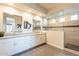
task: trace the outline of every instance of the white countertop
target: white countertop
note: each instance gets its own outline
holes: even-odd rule
[[[5,37],[0,37],[0,40],[11,38],[19,37],[26,36],[31,36],[32,34],[32,36],[36,35],[45,34],[41,32],[37,33],[9,33],[4,36]]]

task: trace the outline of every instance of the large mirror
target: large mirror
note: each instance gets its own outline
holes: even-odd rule
[[[41,22],[42,21],[38,20],[33,19],[33,30],[41,30]]]
[[[4,23],[4,30],[6,33],[15,32],[21,32],[22,30],[22,17],[21,16],[6,14],[8,13],[3,13]]]

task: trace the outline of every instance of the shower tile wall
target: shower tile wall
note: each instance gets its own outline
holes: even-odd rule
[[[68,22],[64,23],[64,27],[65,26],[64,28],[65,36],[65,47],[68,48],[79,51],[79,21],[74,21],[72,22]]]
[[[65,41],[64,39],[65,48],[67,48],[79,51],[79,21],[67,21],[69,22],[65,22],[61,24],[62,23],[57,23],[52,26],[52,28],[50,25],[50,29],[54,31],[64,31],[65,35]]]

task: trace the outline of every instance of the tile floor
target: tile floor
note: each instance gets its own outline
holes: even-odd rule
[[[26,52],[19,54],[17,55],[20,56],[78,56],[76,55],[71,53],[57,48],[46,44],[47,45],[43,45],[38,47]]]

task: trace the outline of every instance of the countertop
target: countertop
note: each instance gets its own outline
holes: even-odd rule
[[[39,32],[37,33],[9,33],[5,34],[5,36],[4,37],[0,37],[0,40],[6,39],[19,37],[26,36],[32,36],[44,34],[46,33]]]

